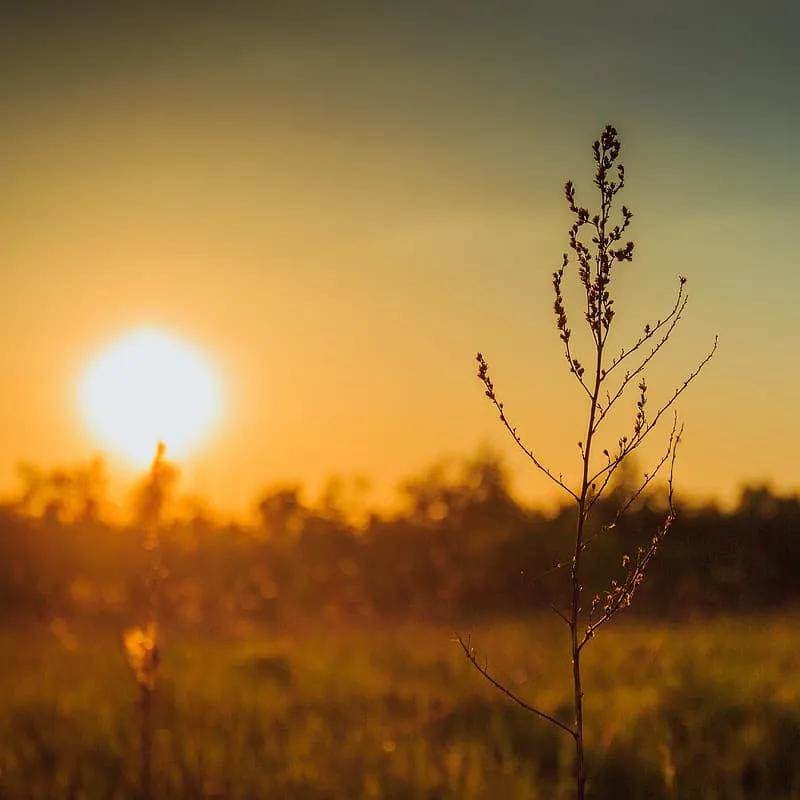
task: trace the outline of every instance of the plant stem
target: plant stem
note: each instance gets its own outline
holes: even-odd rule
[[[142,800],[151,800],[152,796],[152,701],[152,691],[148,685],[140,684],[140,776]]]
[[[578,639],[578,630],[582,587],[580,580],[580,562],[584,538],[584,527],[587,511],[587,500],[589,488],[589,475],[590,457],[602,372],[603,342],[599,334],[596,343],[596,362],[594,388],[592,393],[586,441],[583,451],[583,470],[578,507],[575,548],[571,572],[572,593],[569,618],[571,645],[574,700],[576,757],[575,770],[576,796],[577,800],[584,800],[586,779],[583,730],[583,695],[580,664],[580,645]]]

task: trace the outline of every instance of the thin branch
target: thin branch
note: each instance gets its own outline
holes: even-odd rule
[[[569,618],[556,606],[552,602],[548,604],[551,610],[556,614],[569,626],[571,625]]]
[[[457,635],[456,640],[461,647],[467,659],[485,679],[519,706],[556,726],[574,738],[578,735],[574,730],[554,717],[532,706],[496,680],[488,671],[486,667],[481,665],[477,660],[474,648],[468,643],[464,641],[461,635]]]
[[[688,295],[683,300],[669,327],[663,336],[659,341],[651,350],[647,357],[643,360],[635,370],[627,372],[618,389],[612,398],[610,395],[605,405],[601,408],[600,413],[595,423],[594,430],[596,431],[614,404],[619,400],[628,384],[642,372],[647,365],[667,342],[676,326],[680,320],[688,300]],[[611,371],[607,370],[604,377]]]
[[[620,450],[608,463],[594,474],[590,480],[590,484],[609,471],[613,473],[622,461],[632,452],[639,447],[649,433],[655,428],[663,414],[669,409],[715,354],[718,344],[718,337],[715,336],[713,347],[709,352],[676,390],[667,402],[659,409],[654,418],[629,440],[625,436],[621,441]]]
[[[654,326],[645,325],[645,330],[641,337],[632,345],[627,350],[623,349],[618,357],[613,360],[611,364],[605,371],[604,378],[608,376],[616,367],[632,354],[638,350],[648,341],[656,335],[665,325],[671,321],[674,316],[682,310],[683,288],[686,282],[686,278],[679,275],[679,291],[674,305],[671,311],[663,320],[659,320]]]
[[[674,516],[674,467],[677,454],[677,448],[680,443],[683,431],[683,425],[682,425],[675,442],[673,449],[668,478],[668,507]]]
[[[565,269],[568,264],[568,256],[565,252],[561,268],[553,272],[554,302],[554,311],[556,319],[556,326],[561,340],[564,346],[565,355],[570,371],[574,375],[588,397],[592,398],[591,392],[583,379],[584,368],[572,354],[570,345],[571,331],[568,325],[568,321],[561,287]]]
[[[668,511],[665,521],[653,536],[648,547],[640,547],[633,563],[627,555],[623,558],[623,566],[628,567],[628,571],[623,582],[619,585],[613,580],[610,589],[605,594],[605,601],[603,613],[599,619],[592,621],[592,615],[600,602],[600,595],[595,597],[590,610],[589,623],[579,647],[581,649],[592,639],[598,628],[607,622],[619,611],[630,606],[635,595],[645,576],[648,566],[655,556],[661,543],[669,532],[676,518],[674,506],[674,467],[683,429],[682,426],[675,439],[672,449],[668,482]]]
[[[655,479],[672,452],[677,426],[677,415],[676,413],[666,452],[650,472],[645,474],[645,479],[618,510],[612,522],[605,524],[584,542],[582,544],[581,551],[585,551],[593,541],[619,525],[627,512],[630,508],[642,494],[650,483]],[[546,570],[533,579],[533,586],[537,585],[545,578],[563,568],[572,564],[573,558],[568,557],[554,563]],[[587,508],[587,517],[595,502],[599,499],[608,482],[608,478],[592,498]],[[559,612],[550,604],[554,611]]]
[[[532,583],[533,586],[537,586],[543,579],[567,566],[572,565],[572,557],[565,557],[567,558],[554,563],[548,568],[537,576],[533,578]]]
[[[501,421],[519,447],[528,457],[537,468],[578,502],[578,495],[564,483],[560,476],[556,477],[550,470],[539,461],[532,451],[523,442],[517,432],[516,427],[512,426],[505,414],[503,404],[496,396],[493,383],[488,373],[488,366],[482,354],[478,352],[477,359],[479,365],[478,376],[486,388],[485,393],[497,410]]]
[[[583,379],[582,374],[583,370],[579,363],[573,358],[568,338],[564,343],[565,349],[565,355],[570,367],[570,371],[573,373],[589,399],[592,400],[592,393],[591,391]]]
[[[657,475],[668,459],[672,450],[677,426],[677,412],[675,412],[673,424],[668,443],[667,449],[653,470],[645,474],[645,480],[638,488],[620,508],[617,513],[613,522],[604,527],[609,530],[615,527],[630,507],[638,498]],[[588,506],[587,513],[596,502],[600,499],[610,480],[613,473],[610,471],[600,487],[594,494]]]

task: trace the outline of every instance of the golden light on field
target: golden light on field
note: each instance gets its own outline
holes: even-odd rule
[[[172,457],[183,457],[196,449],[211,432],[221,413],[221,385],[213,367],[200,351],[189,344],[156,329],[141,329],[129,333],[105,348],[88,366],[79,386],[79,402],[82,415],[90,431],[102,446],[122,456],[138,467],[145,466],[151,459],[157,443],[163,441]]]

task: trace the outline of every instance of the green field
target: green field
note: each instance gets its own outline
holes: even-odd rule
[[[571,740],[506,702],[469,666],[452,641],[452,631],[406,625],[371,630],[239,631],[213,638],[167,632],[158,692],[155,743],[155,795],[167,798],[398,798],[510,798],[556,798],[568,795]],[[788,614],[746,619],[730,618],[665,625],[627,619],[603,631],[587,651],[586,670],[591,798],[800,798],[800,616]],[[136,690],[120,646],[120,631],[59,624],[6,628],[1,633],[0,798],[133,798],[137,797]],[[548,619],[475,627],[472,643],[489,656],[489,668],[543,708],[568,716],[564,633]]]

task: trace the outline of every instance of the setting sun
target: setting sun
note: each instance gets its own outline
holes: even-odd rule
[[[143,466],[151,459],[157,442],[164,441],[173,456],[182,457],[196,449],[211,432],[221,412],[221,387],[214,370],[203,354],[189,344],[155,329],[142,329],[127,334],[101,351],[86,370],[79,387],[79,401],[81,412],[90,430],[100,444],[138,466]]]

